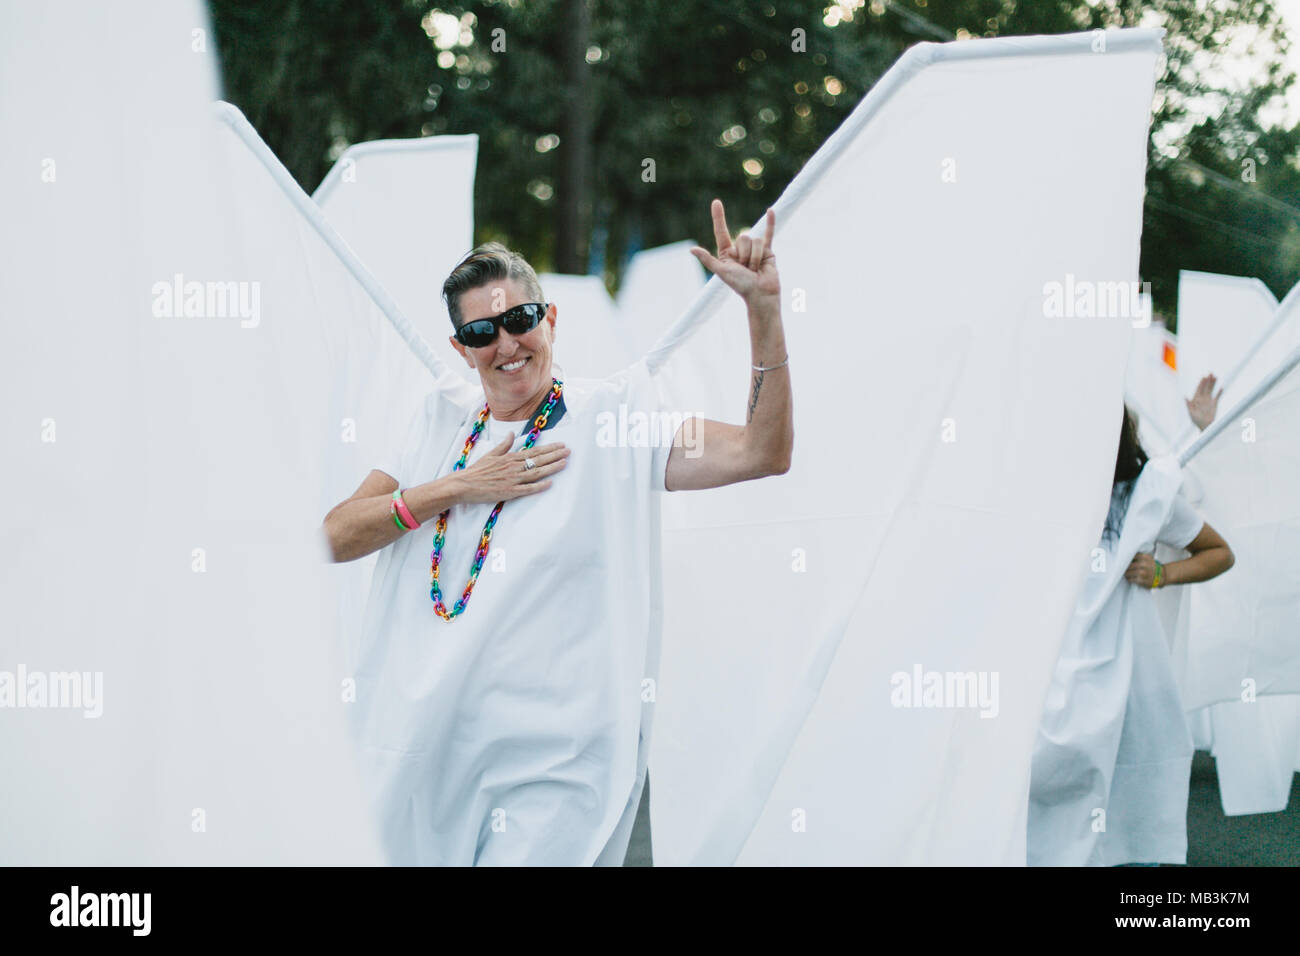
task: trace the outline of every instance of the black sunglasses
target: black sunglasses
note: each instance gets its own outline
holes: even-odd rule
[[[525,303],[514,307],[494,317],[479,319],[465,323],[455,330],[454,336],[463,346],[481,348],[491,345],[497,338],[499,330],[503,326],[511,335],[523,335],[535,328],[545,315],[548,308],[548,303]]]

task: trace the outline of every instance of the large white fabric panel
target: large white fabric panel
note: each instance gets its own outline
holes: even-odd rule
[[[1184,270],[1179,275],[1178,302],[1178,332],[1180,348],[1178,360],[1179,390],[1184,397],[1191,397],[1202,376],[1212,372],[1222,381],[1245,355],[1250,346],[1268,329],[1278,308],[1276,299],[1260,279]]]
[[[1300,345],[1300,285],[1290,291],[1277,308],[1268,326],[1248,348],[1235,367],[1231,369],[1221,382],[1224,392],[1218,408],[1222,412],[1229,410],[1245,399],[1268,374],[1280,366]]]
[[[595,276],[542,273],[538,278],[547,301],[556,304],[557,316],[554,361],[561,378],[600,378],[608,376],[632,364],[640,354],[635,352],[626,327],[601,279]]]
[[[639,356],[648,352],[676,320],[686,311],[705,283],[706,274],[689,250],[697,243],[682,241],[640,251],[633,256],[625,272],[617,297],[617,310],[633,346],[634,353]]]
[[[665,503],[665,633],[652,759],[655,860],[667,863],[1024,863],[1029,756],[1052,667],[1109,499],[1131,317],[1053,318],[1047,304],[1051,282],[1136,282],[1146,135],[1159,33],[1115,32],[1100,55],[1091,35],[920,45],[904,56],[814,157],[778,203],[775,249],[781,269],[796,411],[794,466],[786,476],[714,491],[670,496]],[[743,305],[715,280],[649,359],[677,407],[742,422],[751,376]],[[916,670],[999,681],[986,706],[908,708],[904,684]],[[1078,562],[1038,559],[1045,555],[1078,554]],[[1076,183],[1105,179],[1083,196]]]
[[[347,672],[340,649],[319,529],[326,451],[344,441],[329,401],[332,356],[344,345],[328,332],[366,313],[367,296],[334,253],[281,196],[264,193],[210,109],[217,87],[213,41],[199,3],[162,1],[120,7],[88,3],[6,4],[0,14],[0,123],[10,136],[0,156],[2,203],[0,297],[8,322],[0,429],[14,457],[4,476],[6,556],[0,586],[9,624],[0,640],[0,672],[84,673],[101,682],[100,715],[88,720],[78,708],[0,709],[0,747],[6,755],[6,786],[0,789],[0,858],[13,863],[103,864],[370,863],[380,859],[357,783],[344,722]]]
[[[474,375],[447,341],[452,328],[441,295],[442,283],[473,244],[473,199],[478,137],[472,134],[356,144],[345,151],[312,196],[329,220],[393,298],[399,308],[440,358],[467,379]]]
[[[1190,711],[1216,702],[1241,700],[1242,694],[1300,694],[1300,660],[1295,633],[1300,616],[1300,426],[1300,368],[1292,368],[1253,406],[1227,410],[1218,430],[1207,433],[1204,446],[1194,449],[1185,469],[1196,476],[1202,497],[1193,501],[1208,522],[1225,537],[1236,555],[1235,567],[1222,576],[1189,589],[1180,618],[1175,650],[1185,707]]]

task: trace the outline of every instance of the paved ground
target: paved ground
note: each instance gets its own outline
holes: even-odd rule
[[[1208,754],[1197,752],[1193,764],[1189,793],[1188,826],[1188,865],[1197,866],[1300,866],[1300,775],[1294,778],[1290,801],[1286,810],[1280,813],[1227,817],[1222,812],[1213,760]],[[649,784],[648,779],[625,861],[626,866],[652,866],[648,804]]]
[[[1200,866],[1300,866],[1300,777],[1293,777],[1290,799],[1286,810],[1279,813],[1227,817],[1222,813],[1213,759],[1199,751],[1194,759],[1189,796],[1188,825],[1188,865]]]
[[[650,837],[649,798],[650,781],[648,775],[625,859],[624,866],[653,866]]]

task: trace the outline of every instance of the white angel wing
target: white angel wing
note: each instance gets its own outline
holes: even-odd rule
[[[1225,410],[1218,421],[1181,455],[1199,490],[1198,509],[1231,546],[1237,561],[1229,573],[1189,590],[1179,622],[1179,632],[1174,649],[1185,706],[1190,710],[1219,702],[1241,700],[1244,694],[1300,694],[1300,656],[1295,645],[1296,623],[1300,618],[1300,584],[1294,570],[1300,566],[1300,375],[1299,348],[1236,406]]]
[[[1221,381],[1247,352],[1253,342],[1268,329],[1278,308],[1278,302],[1260,279],[1183,270],[1179,276],[1178,301],[1178,332],[1180,346],[1178,360],[1179,392],[1190,398],[1203,375],[1213,372]]]
[[[8,613],[2,658],[79,691],[102,684],[97,717],[33,702],[1,723],[8,768],[0,857],[15,862],[86,864],[379,862],[380,856],[356,778],[344,723],[351,675],[323,552],[320,518],[364,476],[371,449],[390,445],[438,364],[374,281],[235,113],[211,114],[217,75],[200,4],[160,0],[125,10],[92,3],[5,5],[0,33],[0,120],[20,146],[1,155],[5,213],[0,241],[6,261],[0,293],[9,316],[1,425],[18,463],[5,470],[3,599]]]
[[[1259,279],[1184,271],[1180,273],[1178,388],[1189,398],[1203,375],[1214,370],[1222,396],[1217,409],[1221,415],[1238,405],[1300,345],[1300,285],[1295,286],[1279,304]],[[1173,436],[1173,448],[1184,449],[1199,437],[1196,427],[1186,416]]]
[[[1145,132],[1158,34],[1143,32],[919,47],[902,60],[806,169],[777,208],[799,422],[796,467],[782,479],[667,499],[668,630],[657,700],[655,834],[660,862],[1021,862],[1029,748],[1051,667],[1106,500],[1123,368],[1125,320],[1047,318],[1044,285],[1072,275],[1103,282],[1135,280]],[[150,84],[101,64],[108,14],[89,4],[6,11],[0,120],[55,161],[58,187],[37,180],[37,154],[6,150],[6,270],[0,297],[17,317],[2,421],[11,447],[31,449],[6,477],[8,501],[54,501],[47,516],[5,515],[12,551],[3,588],[14,619],[13,659],[104,673],[101,735],[85,735],[80,713],[29,714],[4,726],[15,778],[8,819],[59,821],[56,833],[3,828],[5,858],[78,863],[369,860],[376,856],[344,755],[339,696],[346,700],[347,660],[327,660],[335,624],[319,553],[295,543],[405,424],[391,418],[431,387],[457,389],[444,364],[234,113],[214,126],[200,107],[214,90],[212,64],[165,40],[204,22],[194,3],[142,8],[113,60],[164,66],[172,84]],[[743,315],[714,282],[649,358],[667,395],[685,409],[739,421],[748,379]],[[975,708],[903,708],[897,678],[917,670],[1001,678]],[[90,119],[70,91],[90,75],[123,84]],[[52,575],[80,539],[109,544],[92,573]],[[82,808],[87,800],[132,808],[107,835]],[[84,773],[102,789],[68,795],[68,774]],[[223,825],[220,842],[194,833],[198,817]],[[53,520],[65,514],[84,523],[76,540]],[[1079,567],[1041,557],[1079,553]]]
[[[1286,808],[1293,774],[1300,764],[1300,656],[1295,638],[1300,612],[1300,503],[1300,364],[1299,348],[1231,407],[1220,406],[1220,420],[1183,453],[1195,506],[1232,547],[1237,562],[1227,574],[1187,589],[1180,597],[1173,650],[1184,705],[1216,758],[1223,809],[1228,814],[1276,812]],[[1281,323],[1266,336],[1275,341],[1287,331]]]
[[[443,280],[473,245],[473,200],[478,138],[475,134],[361,143],[346,150],[312,196],[330,223],[369,267],[417,332],[442,362],[476,384],[477,378],[447,341],[451,328],[441,294]]]
[[[1180,369],[1188,369],[1182,386],[1192,388],[1205,371],[1216,370],[1223,393],[1218,406],[1220,418],[1227,418],[1229,435],[1216,440],[1187,466],[1189,495],[1213,526],[1226,536],[1239,563],[1230,574],[1163,599],[1175,603],[1175,646],[1190,722],[1205,732],[1200,745],[1214,753],[1223,810],[1228,815],[1282,811],[1287,805],[1293,773],[1300,765],[1300,697],[1276,692],[1289,684],[1277,668],[1292,666],[1300,655],[1277,643],[1278,616],[1289,605],[1292,621],[1300,620],[1300,583],[1278,578],[1278,570],[1300,559],[1292,542],[1294,517],[1288,504],[1297,492],[1289,477],[1300,436],[1286,400],[1245,408],[1241,403],[1300,346],[1300,290],[1293,289],[1279,306],[1259,280],[1184,271],[1180,277],[1179,299]],[[1261,412],[1268,435],[1261,447],[1243,430],[1259,426]],[[1263,697],[1241,701],[1246,678]],[[1190,424],[1179,431],[1184,445],[1199,434]],[[1282,379],[1273,389],[1292,388]]]
[[[638,355],[634,350],[628,331],[600,277],[544,273],[538,277],[547,301],[557,304],[557,318],[554,360],[563,378],[601,378],[611,375],[633,363]]]
[[[687,240],[639,251],[631,258],[618,291],[617,306],[619,317],[632,339],[634,354],[638,356],[645,354],[655,345],[673,322],[684,313],[697,296],[707,278],[704,271],[688,250],[696,244]]]
[[[1270,321],[1220,383],[1223,389],[1223,396],[1219,404],[1220,413],[1227,412],[1242,401],[1271,373],[1281,366],[1300,344],[1300,284],[1291,289],[1278,306]],[[1195,437],[1195,432],[1188,432],[1188,438]]]
[[[1025,860],[1025,816],[1031,746],[1056,654],[1109,500],[1130,317],[1055,317],[1050,293],[1068,282],[1136,282],[1146,135],[1159,33],[1117,33],[916,46],[885,76],[799,175],[776,205],[775,249],[781,272],[796,410],[794,466],[784,477],[706,492],[668,496],[665,505],[665,629],[651,756],[655,860],[664,863],[1021,863]],[[677,409],[742,422],[751,373],[742,307],[715,279],[648,360]],[[970,694],[924,706],[934,681]]]

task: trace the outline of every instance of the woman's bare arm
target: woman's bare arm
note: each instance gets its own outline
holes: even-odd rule
[[[468,468],[406,489],[401,497],[415,519],[422,525],[453,505],[505,501],[542,491],[550,486],[549,477],[564,468],[570,451],[560,442],[525,451],[508,452],[514,437],[504,441]],[[391,494],[400,486],[394,478],[383,471],[372,470],[353,495],[333,508],[323,521],[334,562],[347,562],[363,557],[388,545],[406,533],[391,518]],[[530,457],[536,462],[533,469],[524,469],[524,459]]]
[[[1233,566],[1235,558],[1227,542],[1206,522],[1199,533],[1187,546],[1192,557],[1164,565],[1162,586],[1195,583],[1209,580],[1223,573]],[[1134,558],[1125,574],[1126,580],[1143,587],[1152,588],[1156,567],[1153,555],[1139,552]]]
[[[666,465],[665,486],[668,491],[706,489],[788,472],[793,454],[793,420],[791,383],[781,313],[779,276],[772,247],[776,216],[770,208],[766,215],[766,232],[761,238],[743,234],[732,241],[721,200],[713,200],[711,210],[718,252],[716,257],[699,247],[691,249],[698,260],[741,296],[747,305],[752,367],[745,426],[703,419],[681,425]],[[693,435],[692,455],[684,450],[683,435]]]
[[[353,495],[333,508],[326,516],[324,525],[335,562],[348,562],[365,556],[390,544],[405,533],[391,519],[391,495],[398,487],[397,481],[383,471],[372,470]],[[403,499],[417,520],[423,523],[429,516],[437,514],[454,503],[454,493],[444,478],[406,489]]]
[[[1191,552],[1191,557],[1165,565],[1164,584],[1185,584],[1206,581],[1218,576],[1233,566],[1235,558],[1228,544],[1207,522],[1186,549]]]

